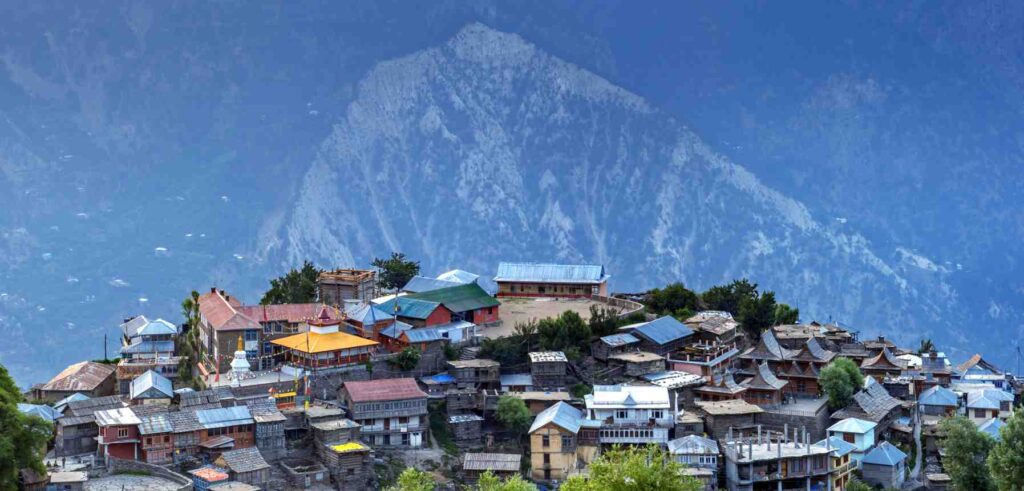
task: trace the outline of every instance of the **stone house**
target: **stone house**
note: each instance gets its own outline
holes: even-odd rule
[[[530,372],[534,388],[545,390],[557,390],[566,387],[566,377],[568,360],[564,353],[560,351],[553,351],[551,352],[533,352],[529,353],[530,366]]]
[[[468,360],[454,360],[448,362],[448,373],[454,377],[457,387],[462,388],[498,388],[500,385],[500,365],[497,361],[486,359],[472,359]]]
[[[591,354],[596,360],[605,361],[612,355],[635,350],[641,340],[629,333],[620,333],[602,337],[595,341],[591,347]]]
[[[214,463],[226,470],[232,480],[249,484],[264,489],[270,481],[271,467],[264,459],[257,448],[250,447],[226,451],[220,454]]]
[[[368,444],[382,446],[399,446],[417,448],[423,444],[423,435],[428,430],[427,407],[427,394],[423,392],[413,378],[399,378],[367,381],[353,381],[345,382],[341,391],[341,399],[344,400],[353,420],[363,426],[361,430]]]

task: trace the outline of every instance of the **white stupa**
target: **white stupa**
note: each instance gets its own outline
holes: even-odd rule
[[[239,337],[237,349],[234,353],[234,357],[230,364],[231,369],[228,375],[232,385],[236,387],[240,385],[240,381],[250,373],[250,365],[246,358],[246,353],[244,349],[243,341],[242,337]]]

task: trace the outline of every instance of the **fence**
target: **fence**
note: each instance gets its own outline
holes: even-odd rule
[[[641,303],[626,299],[599,295],[592,295],[591,299],[619,309],[618,317],[623,318],[643,311],[645,307]]]

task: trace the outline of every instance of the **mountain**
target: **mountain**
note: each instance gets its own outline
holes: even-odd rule
[[[635,291],[679,280],[699,289],[744,275],[777,292],[783,300],[799,306],[805,319],[839,319],[869,334],[890,333],[911,344],[926,334],[948,341],[959,322],[957,295],[945,280],[946,270],[906,249],[893,261],[856,233],[816,218],[807,205],[767,186],[745,168],[720,155],[683,124],[623,88],[547,53],[516,35],[473,23],[442,45],[378,64],[358,86],[356,97],[319,150],[286,217],[265,236],[261,256],[282,266],[310,258],[321,264],[360,264],[366,251],[399,250],[423,260],[428,271],[457,266],[488,274],[501,260],[584,261],[608,264],[614,289]]]

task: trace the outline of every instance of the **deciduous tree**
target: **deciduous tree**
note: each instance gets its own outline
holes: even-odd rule
[[[987,461],[987,466],[990,471],[992,479],[1000,491],[1020,491],[1024,486],[1024,408],[1018,407],[1008,420],[1006,425],[1000,429],[1000,436],[999,441],[995,443],[989,454]]]
[[[410,467],[404,470],[399,476],[396,484],[385,488],[385,491],[433,491],[436,486],[432,476],[429,473]]]
[[[976,425],[964,416],[956,416],[942,420],[939,427],[945,435],[942,439],[942,445],[946,451],[943,460],[943,466],[951,478],[955,489],[961,490],[984,491],[994,490],[995,486],[988,468],[985,464],[994,443],[990,436],[979,431]]]
[[[617,447],[604,453],[589,465],[587,476],[574,476],[568,479],[561,488],[564,491],[607,491],[648,490],[671,491],[699,491],[704,487],[696,478],[682,474],[683,465],[676,462],[665,451],[653,443],[645,447],[635,448],[625,448]]]
[[[0,490],[5,491],[18,489],[19,470],[26,468],[31,469],[40,474],[44,474],[45,470],[42,461],[46,451],[46,444],[52,434],[52,424],[34,415],[27,415],[18,410],[17,404],[22,401],[22,394],[4,366],[0,365]]]
[[[828,398],[829,408],[836,409],[846,407],[851,401],[854,394],[863,386],[864,378],[856,364],[849,359],[840,357],[821,370],[819,378],[819,382]]]
[[[496,412],[496,417],[501,424],[519,439],[527,432],[533,419],[533,415],[526,406],[524,400],[507,395],[502,395],[498,401]]]
[[[310,303],[316,301],[316,280],[321,270],[317,268],[309,261],[305,261],[300,269],[293,269],[281,277],[270,280],[271,288],[265,293],[260,302],[262,305],[293,303]]]
[[[411,346],[405,348],[388,361],[395,367],[402,371],[409,371],[415,369],[417,366],[421,357],[420,351],[416,348]]]
[[[536,491],[537,487],[533,484],[526,481],[519,475],[517,474],[503,480],[498,477],[488,470],[481,475],[476,486],[466,486],[467,491]]]

